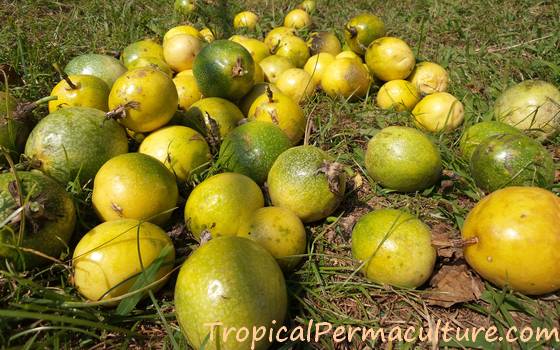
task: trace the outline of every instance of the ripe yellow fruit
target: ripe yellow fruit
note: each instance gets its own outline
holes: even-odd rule
[[[259,63],[255,62],[254,81],[255,84],[262,83],[264,82],[264,72]]]
[[[50,95],[59,97],[55,100],[49,101],[48,108],[50,113],[54,112],[60,108],[76,106],[89,107],[98,109],[104,111],[108,111],[108,98],[110,91],[106,83],[98,77],[91,75],[70,75],[65,79],[60,81],[52,90]],[[0,105],[0,116],[5,109],[4,105]]]
[[[188,34],[177,34],[165,41],[163,45],[163,53],[165,60],[174,71],[179,72],[189,69],[192,69],[194,59],[198,53],[202,48],[202,42],[198,38]]]
[[[263,71],[264,72],[265,80],[272,83],[275,83],[282,72],[291,68],[295,68],[291,61],[285,57],[274,55],[272,55],[262,60],[259,64]]]
[[[270,51],[275,51],[279,43],[283,38],[287,36],[291,36],[295,35],[295,29],[286,27],[281,26],[283,27],[278,27],[271,30],[266,36],[263,42],[266,44]]]
[[[299,217],[289,210],[281,207],[265,207],[256,210],[247,221],[241,223],[238,234],[239,236],[248,238],[258,243],[266,249],[277,261],[283,270],[288,272],[294,269],[302,259],[301,255],[305,253],[306,247],[306,234],[304,226]]]
[[[246,29],[254,30],[259,19],[258,15],[250,11],[244,11],[239,13],[234,17],[234,19],[233,24],[235,29],[248,28]]]
[[[363,64],[354,59],[348,58],[343,58],[339,59],[335,59],[326,69],[321,81],[322,88],[329,96],[333,97],[340,96],[346,99],[354,100],[365,96],[368,92],[371,82],[371,78],[369,73]]]
[[[162,58],[154,57],[140,57],[130,62],[128,66],[128,70],[132,70],[137,68],[148,67],[158,69],[170,77],[174,76],[173,75],[173,71],[169,65]]]
[[[261,41],[253,38],[249,38],[244,36],[238,35],[233,35],[229,40],[236,42],[242,45],[251,55],[256,63],[258,63],[267,57],[271,55],[270,51],[266,45]]]
[[[383,109],[388,109],[392,108],[398,111],[404,111],[406,110],[411,111],[420,100],[420,94],[415,85],[405,80],[393,80],[384,84],[380,89],[377,95],[376,101],[378,106]]]
[[[335,56],[336,59],[343,58],[348,58],[353,59],[363,64],[364,63],[362,59],[359,55],[352,51],[351,51],[346,50],[341,52]]]
[[[372,73],[378,78],[384,81],[387,81],[407,78],[415,67],[415,57],[411,49],[406,42],[398,38],[392,37],[383,37],[373,41],[366,51],[365,60]]]
[[[208,43],[210,43],[214,41],[215,39],[214,33],[208,28],[202,28],[204,29],[200,30],[200,34],[204,41],[205,41]]]
[[[84,235],[74,250],[72,263],[74,272],[73,279],[76,287],[81,294],[91,301],[107,300],[121,296],[129,292],[144,270],[157,261],[160,265],[152,280],[148,280],[148,283],[160,281],[149,289],[154,292],[165,284],[168,277],[164,278],[173,268],[175,257],[175,252],[172,241],[162,229],[153,224],[132,219],[120,219],[100,224]],[[110,301],[109,305],[116,305],[119,301]],[[163,260],[158,262],[159,257]]]
[[[306,63],[303,68],[306,72],[310,74],[314,82],[318,85],[320,85],[322,77],[326,70],[327,66],[335,60],[335,57],[329,53],[322,52],[318,54],[311,57]]]
[[[201,34],[195,27],[188,25],[179,25],[168,30],[165,34],[163,40],[164,44],[167,40],[176,35],[182,34],[186,34],[191,35],[197,38],[202,39],[202,35]]]
[[[445,92],[439,92],[425,96],[415,107],[412,112],[415,119],[416,126],[432,132],[445,131],[450,131],[458,127],[462,122],[464,118],[464,108],[462,103],[457,98],[450,94]]]
[[[278,56],[282,56],[288,58],[296,68],[302,68],[309,58],[309,50],[304,40],[298,37],[294,36],[285,36],[279,43],[275,53]]]
[[[311,18],[307,12],[301,9],[294,9],[288,13],[285,17],[284,22],[284,26],[289,28],[300,29],[310,26],[311,22]]]
[[[192,74],[192,70],[189,70],[181,72],[186,74],[178,74],[173,80],[177,90],[179,100],[178,101],[179,107],[185,110],[189,109],[192,104],[202,99],[202,95],[198,87],[196,80]]]
[[[302,69],[296,68],[285,70],[278,78],[276,84],[280,91],[293,99],[296,103],[305,100],[314,95],[316,88],[316,84],[313,80],[311,75]]]
[[[252,88],[248,94],[243,97],[239,104],[239,106],[244,115],[248,116],[251,106],[257,98],[261,96],[266,94],[267,86],[274,93],[282,92],[273,84],[264,82],[262,83],[258,83]]]
[[[297,6],[300,8],[304,10],[309,13],[311,13],[315,11],[316,7],[316,1],[314,0],[305,0]]]
[[[259,97],[255,100],[250,109],[248,115],[248,121],[257,120],[264,121],[276,124],[281,130],[285,132],[288,137],[295,146],[303,137],[305,130],[306,120],[303,111],[299,105],[288,96],[280,92],[275,93],[267,90],[266,94]]]
[[[339,54],[342,50],[340,42],[334,33],[325,31],[315,32],[310,34],[310,38],[307,43],[309,47],[311,54],[317,54],[323,52],[329,53],[333,55]]]
[[[446,92],[448,87],[449,77],[447,72],[444,68],[437,64],[432,62],[422,62],[417,64],[408,79],[412,83],[418,88],[421,93],[426,94],[430,94],[436,92]]]

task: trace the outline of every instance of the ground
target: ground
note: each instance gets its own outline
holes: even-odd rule
[[[390,35],[401,37],[411,45],[418,59],[437,62],[449,70],[451,80],[450,91],[464,103],[466,116],[463,126],[453,133],[433,136],[443,156],[445,170],[441,185],[414,195],[391,193],[376,185],[363,171],[363,155],[366,143],[373,133],[386,125],[411,125],[409,115],[383,112],[376,108],[372,96],[353,104],[320,95],[303,107],[314,123],[309,143],[322,148],[348,167],[350,182],[342,207],[324,222],[308,226],[308,258],[300,269],[287,277],[290,298],[289,323],[294,326],[312,319],[340,325],[382,327],[435,324],[437,320],[450,321],[453,327],[496,326],[500,335],[511,325],[557,326],[560,315],[559,294],[530,298],[483,283],[462,261],[460,250],[450,247],[450,241],[457,239],[466,214],[483,195],[474,185],[466,164],[458,155],[458,139],[464,128],[478,121],[490,119],[493,100],[509,85],[527,79],[543,79],[560,87],[560,3],[556,1],[452,1],[428,0],[414,1],[318,0],[313,30],[334,30],[341,39],[343,25],[350,17],[363,11],[371,11],[384,19]],[[47,95],[59,78],[52,67],[53,63],[64,64],[76,55],[88,52],[116,54],[131,42],[146,37],[161,38],[166,30],[189,19],[200,26],[208,25],[225,38],[234,31],[229,24],[234,14],[243,9],[254,10],[262,18],[256,36],[260,37],[274,26],[280,25],[286,12],[297,5],[296,1],[208,1],[201,1],[204,16],[187,18],[174,13],[172,1],[137,0],[99,1],[0,0],[0,62],[7,71],[12,93],[23,100],[35,100]],[[83,302],[71,284],[70,264],[56,264],[46,269],[24,273],[0,270],[0,343],[3,347],[48,348],[182,348],[187,346],[173,315],[173,282],[126,315],[118,315],[114,309],[92,306]],[[386,207],[405,209],[417,215],[432,228],[439,255],[436,271],[440,274],[430,282],[435,288],[454,291],[467,301],[450,306],[430,293],[430,285],[417,291],[390,288],[373,284],[360,276],[350,254],[350,237],[352,226],[361,215],[373,209]],[[508,343],[504,341],[491,344],[479,339],[475,344],[464,341],[439,342],[439,346],[463,348],[500,349],[520,348],[525,349],[558,348],[560,344],[550,342]],[[435,343],[364,344],[360,342],[334,344],[326,338],[320,344],[308,345],[283,344],[279,347],[346,349],[393,347],[403,349],[437,347]],[[69,184],[69,188],[83,208],[78,232],[82,234],[96,223],[87,210],[90,192]],[[171,232],[178,250],[178,264],[197,246],[177,227]],[[558,161],[560,140],[556,139],[547,146]],[[38,118],[47,114],[44,108],[35,113]],[[559,192],[558,182],[552,190]]]

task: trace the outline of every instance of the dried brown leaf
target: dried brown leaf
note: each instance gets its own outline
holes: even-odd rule
[[[432,278],[430,282],[430,293],[427,294],[427,303],[431,305],[435,305],[448,308],[455,304],[470,301],[478,300],[484,290],[484,285],[479,277],[469,270],[466,264],[462,263],[457,265],[444,265]]]

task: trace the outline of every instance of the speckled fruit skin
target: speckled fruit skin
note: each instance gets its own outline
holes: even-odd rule
[[[251,89],[254,84],[254,60],[248,51],[240,44],[227,40],[216,40],[202,49],[196,57],[193,64],[193,72],[201,92],[205,97],[219,97],[235,101],[242,97]]]
[[[322,88],[329,96],[334,97],[339,96],[352,101],[367,96],[371,82],[371,78],[369,73],[365,66],[360,62],[354,59],[348,58],[337,58],[332,63],[327,66],[322,78],[321,83]]]
[[[412,192],[422,190],[435,184],[440,176],[442,165],[439,151],[429,138],[421,132],[413,128],[398,126],[392,126],[383,129],[370,140],[367,147],[365,163],[368,174],[384,187],[401,192]]]
[[[281,207],[265,207],[255,211],[249,219],[241,224],[238,234],[238,236],[249,238],[263,246],[275,258],[282,269],[287,272],[291,271],[298,265],[306,251],[306,234],[304,226],[299,217],[289,210]]]
[[[172,241],[162,229],[153,224],[132,219],[121,219],[103,223],[95,227],[83,236],[74,251],[73,258],[74,282],[76,287],[81,294],[91,301],[106,300],[120,296],[128,292],[137,280],[134,276],[142,273],[142,264],[147,270],[153,262],[161,256],[163,260],[153,279],[149,283],[160,280],[173,268],[175,257],[175,252]],[[165,284],[166,279],[162,279],[159,283],[149,289],[154,292]],[[115,305],[119,302],[116,301],[107,305]]]
[[[75,89],[71,88],[69,84],[64,80],[60,81],[52,90],[50,95],[59,97],[55,100],[49,101],[48,108],[50,113],[54,112],[61,108],[74,107],[74,106],[95,108],[106,112],[108,109],[108,98],[110,91],[106,83],[99,78],[91,75],[69,75],[68,77],[76,87]]]
[[[119,60],[111,56],[96,54],[84,54],[74,58],[65,66],[64,71],[69,75],[93,75],[103,80],[110,89],[118,77],[125,73],[127,69]]]
[[[336,36],[333,32],[323,31],[318,32],[310,33],[310,37],[307,43],[311,55],[315,55],[321,53],[328,53],[334,56],[340,53],[342,49],[340,42]]]
[[[230,334],[226,342],[223,337],[224,327],[247,328],[250,332],[254,327],[277,328],[282,325],[287,311],[287,294],[284,277],[274,258],[263,248],[251,240],[240,237],[219,237],[203,245],[188,258],[181,268],[175,289],[175,306],[178,321],[185,336],[194,349],[200,349],[208,336],[204,349],[245,350],[251,348],[251,336],[244,342],[236,341],[235,334]],[[267,349],[271,344],[266,336],[264,339],[254,344],[254,349],[261,350]],[[209,336],[212,328],[209,324],[222,321],[223,324],[215,330],[213,339]]]
[[[184,211],[185,223],[196,239],[199,241],[204,230],[210,233],[212,237],[225,236],[233,236],[237,234],[240,224],[249,218],[254,211],[264,206],[264,198],[260,188],[255,182],[245,175],[234,173],[221,173],[205,180],[193,189],[187,200]]]
[[[163,225],[170,218],[172,209],[177,205],[178,191],[174,175],[160,162],[151,156],[140,153],[128,153],[113,158],[103,165],[96,176],[94,181],[92,199],[94,209],[101,220],[106,221],[124,218],[145,219],[157,225]]]
[[[131,43],[131,44],[125,47],[121,55],[121,60],[127,69],[129,64],[138,58],[143,57],[155,57],[164,60],[163,53],[163,47],[156,42],[150,39],[146,39]]]
[[[253,102],[249,111],[248,118],[249,121],[263,121],[275,124],[285,133],[294,145],[300,142],[304,135],[305,131],[306,120],[302,108],[289,97],[280,92],[272,93],[272,101],[266,94],[259,97]]]
[[[382,209],[368,213],[359,219],[352,232],[352,254],[363,266],[362,270],[367,278],[377,283],[409,288],[416,288],[425,283],[432,273],[436,258],[436,251],[431,244],[431,233],[428,227],[414,215],[396,209]]]
[[[67,107],[51,113],[40,121],[32,131],[27,141],[24,154],[29,157],[40,161],[40,170],[63,184],[78,178],[82,184],[94,178],[97,172],[106,161],[118,155],[128,152],[128,142],[125,130],[115,120],[106,120],[105,115],[102,111],[96,109],[84,107]]]
[[[186,126],[192,127],[206,136],[210,132],[217,131],[219,139],[223,139],[227,134],[233,130],[244,117],[243,113],[239,109],[235,104],[225,99],[217,97],[204,98],[192,104],[190,108],[186,112],[183,122]],[[219,130],[213,130],[213,122],[210,120],[214,120]]]
[[[127,72],[116,81],[111,90],[109,97],[109,109],[112,110],[120,106],[124,106],[128,103],[135,102],[139,104],[136,108],[127,108],[126,113],[126,117],[119,122],[129,129],[139,132],[147,132],[152,131],[168,123],[171,119],[177,110],[178,104],[178,96],[176,88],[171,78],[164,73],[157,69],[144,67],[135,69]]]
[[[476,238],[478,242],[465,246],[464,255],[469,265],[484,278],[501,288],[506,285],[519,292],[530,295],[540,295],[560,290],[560,228],[560,198],[551,192],[537,187],[508,187],[494,192],[481,200],[469,213],[463,225],[462,238],[466,240]]]
[[[242,174],[248,176],[259,184],[263,184],[266,180],[270,169],[277,157],[291,146],[291,141],[283,131],[278,127],[271,123],[260,121],[253,121],[244,124],[238,127],[228,134],[221,144],[218,161],[226,170]]]
[[[416,63],[414,53],[405,41],[394,37],[382,37],[373,41],[367,49],[365,56],[365,62],[374,76],[384,81],[400,79],[406,79],[414,69]]]
[[[326,162],[332,162],[331,157],[325,152],[315,146],[298,146],[290,149],[281,154],[274,163],[268,175],[268,187],[271,201],[274,206],[283,207],[292,211],[305,223],[316,221],[325,218],[336,210],[343,198],[346,184],[346,179],[343,173],[339,174],[338,179],[333,179],[338,182],[338,192],[331,191],[327,176],[319,170]]]
[[[53,180],[37,171],[27,172],[22,171],[17,173],[21,185],[24,198],[30,198],[29,203],[35,203],[42,206],[49,218],[37,219],[38,231],[34,232],[27,217],[26,226],[20,247],[36,250],[54,258],[59,258],[61,254],[66,251],[68,243],[73,233],[76,221],[76,211],[72,197],[66,192],[64,188]],[[7,258],[13,262],[18,269],[25,269],[48,264],[50,261],[31,253],[18,252],[12,248],[0,245],[0,257]],[[0,177],[0,222],[6,220],[18,207],[8,188],[9,184],[15,180],[13,173],[2,173]],[[0,243],[17,246],[18,242],[19,225],[8,224],[0,228]]]
[[[496,121],[484,121],[473,125],[466,129],[461,137],[459,147],[462,155],[465,160],[470,161],[471,158],[474,151],[479,144],[487,138],[493,136],[501,134],[521,134],[520,130],[507,124]]]
[[[344,36],[347,44],[354,52],[360,55],[365,54],[367,48],[373,40],[385,36],[385,26],[383,21],[378,17],[372,14],[367,13],[363,13],[351,19],[346,25],[344,29]]]
[[[548,187],[553,184],[555,175],[555,168],[552,156],[540,143],[522,134],[502,134],[486,138],[475,150],[470,161],[471,173],[477,185],[486,192],[491,192],[506,186],[529,186]]]
[[[0,90],[0,146],[5,147],[12,159],[17,160],[19,155],[24,149],[26,141],[31,129],[27,123],[23,121],[18,121],[13,119],[13,113],[17,105],[17,100],[10,95]],[[4,165],[7,163],[5,157],[0,156],[0,165]]]
[[[160,129],[148,135],[142,142],[139,148],[138,152],[149,155],[157,159],[165,165],[176,177],[179,182],[187,181],[192,174],[199,173],[207,167],[212,157],[210,151],[209,147],[203,136],[194,130],[184,126],[168,126]]]
[[[493,111],[494,115],[496,119],[523,130],[531,132],[530,134],[540,139],[553,138],[560,130],[560,90],[552,84],[538,80],[526,80],[505,90],[496,100]]]

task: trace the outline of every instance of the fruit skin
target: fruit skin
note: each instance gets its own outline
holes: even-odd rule
[[[285,71],[279,76],[276,85],[282,92],[292,98],[293,101],[297,103],[308,99],[313,96],[316,90],[316,84],[309,73],[302,69],[297,68],[293,68]]]
[[[24,149],[26,141],[31,129],[28,122],[14,119],[14,114],[17,104],[17,100],[12,96],[0,90],[0,145],[6,149],[12,158],[16,161]],[[0,165],[6,165],[7,162],[4,156],[0,156]]]
[[[180,25],[172,28],[168,30],[165,34],[163,38],[163,40],[164,46],[168,39],[169,39],[176,35],[187,34],[199,39],[203,39],[202,33],[198,31],[195,27],[188,25]]]
[[[248,94],[244,96],[238,105],[244,115],[248,116],[250,108],[254,101],[261,96],[266,94],[267,87],[270,88],[273,93],[279,93],[280,91],[274,84],[262,82],[263,83],[258,83],[252,88]]]
[[[431,233],[428,227],[414,215],[395,209],[380,209],[369,213],[361,217],[356,224],[352,232],[352,256],[363,264],[362,270],[367,278],[377,283],[408,288],[415,288],[424,284],[431,275],[436,261],[436,251],[431,242]]]
[[[303,0],[298,7],[304,10],[308,13],[310,13],[310,14],[314,12],[316,8],[316,1],[314,0]]]
[[[144,219],[158,225],[162,225],[170,218],[172,209],[176,206],[178,195],[178,189],[173,174],[160,162],[151,156],[140,153],[128,153],[113,158],[103,165],[94,179],[92,199],[93,207],[99,218],[104,221],[109,221],[123,218],[138,219]]]
[[[256,64],[261,61],[265,58],[271,55],[270,51],[266,45],[262,41],[252,38],[242,36],[236,35],[229,39],[230,40],[236,42],[243,46],[251,55]]]
[[[462,229],[462,238],[466,240],[476,238],[476,243],[467,245],[464,249],[464,255],[469,265],[479,273],[483,278],[500,287],[507,285],[516,291],[529,295],[540,295],[560,290],[560,252],[557,248],[560,244],[560,199],[553,193],[537,187],[508,187],[492,193],[480,201],[467,216]]]
[[[178,106],[184,110],[188,110],[194,103],[202,99],[203,97],[199,89],[195,79],[193,75],[183,74],[185,75],[177,75],[173,80],[174,83],[177,90],[178,98]]]
[[[307,43],[309,50],[312,55],[315,55],[319,53],[328,53],[334,56],[338,55],[342,50],[340,42],[334,33],[325,31],[318,32],[310,33],[310,37]]]
[[[311,18],[307,12],[301,9],[294,9],[287,14],[284,19],[284,26],[289,28],[300,29],[311,26]]]
[[[69,75],[93,75],[103,80],[110,89],[114,83],[116,79],[126,72],[126,67],[117,59],[111,56],[96,54],[85,54],[73,58],[72,60],[68,62],[64,69],[65,73]]]
[[[465,160],[470,161],[472,155],[479,144],[487,138],[493,136],[501,134],[521,134],[521,131],[510,125],[496,121],[484,121],[475,124],[466,129],[462,135],[460,141],[459,148],[462,155]]]
[[[288,58],[295,67],[299,68],[303,67],[309,58],[310,57],[308,48],[304,40],[296,36],[285,36],[279,43],[277,47],[274,51],[275,55],[284,57]]]
[[[96,109],[85,107],[67,107],[51,113],[41,120],[32,131],[27,141],[25,149],[25,155],[32,159],[40,161],[40,170],[65,185],[79,177],[80,183],[86,183],[94,178],[101,166],[110,159],[121,154],[128,152],[128,142],[125,131],[115,120],[106,120],[104,113]]]
[[[109,97],[109,109],[112,110],[118,107],[126,106],[129,103],[134,102],[140,104],[136,107],[126,108],[126,117],[119,120],[125,127],[137,132],[147,132],[152,131],[166,124],[170,121],[177,109],[178,103],[178,97],[176,88],[171,78],[159,70],[151,68],[145,67],[135,69],[127,72],[116,81],[111,90]]]
[[[265,46],[266,44],[270,51],[274,51],[277,47],[279,43],[284,37],[289,36],[295,36],[295,29],[287,27],[281,26],[283,27],[277,27],[271,30],[266,36],[264,40]]]
[[[237,234],[240,224],[249,218],[255,210],[264,206],[264,198],[260,188],[255,182],[245,175],[234,173],[221,173],[208,178],[194,188],[187,200],[184,211],[185,223],[196,239],[200,240],[205,230],[213,237],[224,236],[233,236]]]
[[[28,199],[29,210],[36,206],[44,210],[44,216],[37,216],[36,212],[29,211],[30,217],[26,215],[26,224],[20,247],[36,250],[54,258],[59,258],[62,253],[66,251],[76,223],[76,211],[72,197],[67,193],[63,187],[53,180],[37,171],[18,171],[17,175],[21,184],[23,197]],[[16,268],[22,270],[45,265],[52,262],[32,253],[18,252],[12,248],[0,245],[0,257],[9,259],[15,264]],[[0,174],[0,221],[3,222],[12,215],[19,206],[10,193],[9,186],[15,180],[14,175],[10,172]],[[9,245],[18,246],[18,239],[19,225],[9,222],[0,229],[0,243]],[[33,228],[32,221],[38,224],[36,232]]]
[[[175,176],[180,183],[188,180],[192,174],[197,174],[206,168],[209,164],[211,157],[209,146],[201,134],[190,128],[177,125],[162,128],[148,135],[142,142],[138,151],[141,153],[149,155],[157,159],[165,165]]]
[[[311,57],[309,59],[304,66],[304,70],[310,74],[314,82],[319,86],[321,85],[321,81],[323,76],[324,75],[329,64],[335,60],[335,58],[332,54],[322,52]]]
[[[195,1],[193,0],[175,0],[174,5],[174,10],[179,13],[184,15],[188,15],[194,12],[195,12],[196,8]]]
[[[551,154],[538,142],[522,134],[501,134],[484,139],[475,150],[470,161],[470,169],[477,186],[487,192],[492,192],[505,186],[529,186],[548,187],[553,184],[555,176],[555,166]]]
[[[363,55],[370,44],[374,40],[384,36],[386,32],[384,22],[378,17],[369,13],[363,13],[352,18],[346,25],[344,29],[344,37],[348,46],[356,53],[360,55]]]
[[[387,81],[407,78],[413,70],[415,66],[415,56],[408,44],[399,38],[391,37],[383,37],[373,41],[367,49],[365,56],[365,61],[371,72],[378,78],[384,81]]]
[[[143,57],[155,57],[164,60],[163,53],[163,49],[161,45],[154,41],[150,39],[145,39],[132,43],[126,47],[124,49],[121,55],[121,60],[126,68],[129,69],[129,64],[138,58]]]
[[[159,58],[155,57],[141,57],[136,59],[129,64],[129,70],[134,70],[132,69],[147,67],[151,68],[158,69],[170,77],[174,76],[173,75],[173,71],[169,65],[163,60]]]
[[[388,109],[393,108],[397,111],[411,111],[420,100],[420,94],[415,85],[405,80],[392,80],[381,86],[376,98],[376,102],[379,107],[383,109]]]
[[[401,192],[412,192],[425,189],[435,184],[439,178],[442,168],[442,163],[438,149],[425,134],[413,128],[398,126],[391,126],[381,130],[369,141],[366,152],[365,164],[368,173],[373,179],[384,187]]]
[[[281,73],[287,70],[295,67],[292,62],[288,58],[281,56],[276,55],[272,55],[263,59],[259,64],[263,71],[265,76],[266,81],[271,83],[275,83]]]
[[[278,126],[281,130],[285,132],[288,137],[294,146],[304,137],[306,121],[302,108],[288,96],[280,92],[272,92],[258,97],[251,106],[248,116],[249,121],[259,120],[272,123]]]
[[[339,96],[352,101],[366,96],[368,92],[371,82],[371,78],[369,73],[365,67],[360,63],[353,59],[347,58],[340,58],[334,60],[326,69],[321,81],[322,88],[329,96],[334,97]]]
[[[58,96],[57,100],[48,101],[48,110],[51,113],[61,108],[72,107],[89,107],[104,111],[108,111],[108,98],[110,90],[105,82],[96,76],[88,75],[71,75],[67,77],[75,85],[75,89],[71,87],[66,80],[61,80],[52,90],[50,96]]]
[[[449,78],[447,71],[439,65],[435,63],[426,61],[426,62],[417,63],[414,69],[408,78],[409,81],[415,85],[422,94],[430,94],[436,92],[446,92],[448,88]]]
[[[252,121],[241,125],[228,134],[221,144],[218,162],[228,171],[242,174],[249,177],[259,184],[263,184],[266,180],[270,169],[277,157],[283,152],[291,147],[291,141],[281,129],[272,123],[261,121]]]
[[[299,263],[302,259],[302,256],[296,256],[305,254],[306,248],[306,234],[304,226],[300,219],[293,213],[285,208],[277,207],[266,207],[256,210],[248,220],[242,223],[239,229],[238,236],[248,238],[258,243],[266,249],[275,258],[282,269],[287,272],[292,271]]]
[[[496,100],[493,111],[495,119],[516,127],[521,130],[529,131],[530,134],[540,139],[549,139],[557,135],[560,130],[560,90],[550,83],[538,80],[526,80],[505,90]]]
[[[289,149],[280,155],[274,163],[269,173],[267,182],[271,201],[274,206],[283,207],[292,211],[305,223],[316,221],[327,217],[337,209],[344,195],[346,183],[345,175],[337,169],[329,155],[317,147],[311,146],[298,146]],[[332,177],[330,181],[326,173],[330,173]]]
[[[254,12],[248,11],[244,11],[235,15],[233,23],[234,28],[237,29],[246,28],[250,30],[254,30],[259,19],[259,18]]]
[[[239,122],[245,117],[236,105],[226,99],[214,97],[212,98],[204,98],[196,102],[187,110],[183,123],[187,126],[191,126],[196,130],[200,132],[204,135],[210,135],[221,140],[238,125]],[[217,124],[218,130],[215,130],[214,122]]]
[[[240,44],[227,40],[216,40],[202,49],[196,57],[193,64],[193,72],[198,84],[200,90],[205,97],[220,97],[231,100],[236,100],[242,97],[251,89],[254,84],[254,61],[249,52]]]
[[[213,32],[208,28],[202,28],[204,29],[200,30],[200,35],[203,39],[205,41],[208,43],[210,43],[214,41],[215,40],[215,36]]]
[[[251,337],[243,342],[238,342],[232,334],[224,344],[220,334],[220,345],[216,333],[221,333],[224,328],[259,327],[278,329],[283,323],[287,310],[287,294],[284,277],[274,258],[263,248],[251,240],[240,237],[220,237],[211,240],[194,251],[184,263],[178,275],[175,290],[175,299],[176,315],[184,335],[194,349],[201,349],[204,342],[204,349],[217,349],[240,350],[251,348]],[[271,345],[265,336],[261,341],[255,343],[254,349],[261,350],[267,349]],[[205,342],[211,330],[210,324],[218,321],[224,323],[214,331],[214,337]]]
[[[432,132],[451,131],[457,128],[464,120],[464,106],[456,97],[446,92],[438,92],[426,96],[418,102],[412,111],[415,125],[420,128]]]
[[[202,48],[202,43],[199,38],[188,34],[176,34],[165,41],[163,45],[163,55],[165,60],[174,71],[179,72],[193,68],[193,61]]]
[[[142,266],[147,270],[159,257],[163,259],[159,268],[150,283],[157,281],[165,276],[173,268],[175,257],[175,252],[172,241],[162,229],[153,224],[132,219],[121,219],[103,223],[95,227],[83,236],[76,247],[73,257],[74,283],[79,292],[90,301],[107,300],[128,293],[138,278],[133,276],[142,274]],[[154,292],[164,285],[167,277],[149,289]],[[116,301],[108,304],[113,306],[119,303]]]

